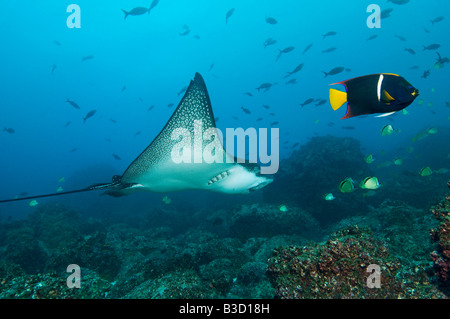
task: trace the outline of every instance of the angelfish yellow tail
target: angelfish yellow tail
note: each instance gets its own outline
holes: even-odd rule
[[[330,89],[329,91],[329,95],[330,103],[334,111],[340,108],[343,104],[347,102],[347,93],[334,89]]]

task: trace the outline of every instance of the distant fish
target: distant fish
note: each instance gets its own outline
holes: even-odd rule
[[[393,36],[404,42],[406,42],[406,38],[402,36],[399,35],[395,35]]]
[[[386,125],[382,128],[381,133],[382,136],[387,136],[393,134],[395,130],[392,125],[388,124],[390,125]]]
[[[397,159],[396,157],[393,161],[394,165],[399,166],[403,165],[403,159],[399,157]]]
[[[58,46],[61,46],[62,45],[59,41],[55,40],[54,39],[53,43]]]
[[[431,20],[430,21],[432,24],[433,25],[436,23],[441,21],[444,20],[445,17],[444,16],[440,16]]]
[[[154,105],[151,105],[147,110],[147,112],[152,110],[154,107]]]
[[[337,48],[335,47],[331,47],[325,50],[322,50],[322,53],[327,53],[335,51]]]
[[[410,48],[405,48],[404,51],[406,51],[411,54],[414,55],[417,53],[412,49]]]
[[[278,42],[276,41],[278,40],[271,39],[273,38],[268,38],[268,40],[267,38],[263,44],[265,48],[268,46],[272,45]]]
[[[135,16],[142,15],[146,13],[150,14],[150,8],[148,9],[144,7],[136,7],[131,10],[127,12],[126,10],[122,9],[121,10],[123,11],[124,15],[124,19],[125,19],[129,16],[127,15]],[[155,2],[154,0],[153,2]],[[152,4],[153,6],[153,3]]]
[[[360,184],[360,188],[364,189],[368,189],[373,190],[377,189],[381,186],[379,183],[378,179],[375,177],[366,177]]]
[[[120,92],[124,92],[126,90],[126,86],[124,85],[121,90]]]
[[[82,58],[82,62],[93,59],[95,57],[93,55],[89,55],[87,56],[83,56]]]
[[[328,72],[322,71],[322,73],[324,73],[326,77],[330,75],[335,75],[340,73],[344,71],[346,69],[343,67],[336,67],[334,68]]]
[[[96,110],[93,110],[89,111],[83,119],[85,124],[86,120],[90,118],[96,114]]]
[[[422,76],[420,77],[423,78],[427,78],[430,74],[430,70],[425,70]]]
[[[184,93],[185,93],[188,87],[186,86],[184,86],[184,87],[180,89],[180,90],[177,94],[177,96],[179,96]]]
[[[181,36],[185,36],[190,33],[191,30],[190,29],[187,25],[183,25],[183,27],[184,31],[178,34]]]
[[[272,86],[274,84],[270,83],[266,82],[267,83],[263,83],[257,88],[255,89],[259,92],[261,89],[265,90],[262,92],[267,92]]]
[[[391,2],[398,5],[401,5],[409,3],[410,0],[387,0],[387,2]]]
[[[150,11],[156,7],[159,2],[159,0],[153,0],[148,10],[148,13],[150,13]]]
[[[294,68],[294,70],[290,72],[286,72],[289,73],[285,76],[283,77],[286,78],[292,75],[293,74],[298,72],[303,68],[304,64],[305,63],[302,63],[298,65]]]
[[[435,69],[440,69],[445,66],[445,64],[450,62],[450,59],[446,57],[442,58],[440,54],[437,51],[438,58],[434,65],[433,65]]]
[[[53,64],[51,69],[51,73],[53,76],[54,71],[57,69],[57,65],[55,64]]]
[[[310,98],[306,99],[303,103],[299,104],[302,106],[300,107],[304,107],[304,106],[309,104],[313,102],[314,100],[313,98]]]
[[[245,112],[243,113],[250,114],[251,114],[251,111],[248,109],[244,107],[241,107],[241,109]]]
[[[166,106],[170,108],[171,107],[175,104],[174,103],[170,103]]]
[[[292,79],[288,80],[290,81],[285,82],[285,84],[296,84],[296,79],[294,78]]]
[[[15,133],[15,130],[12,128],[10,128],[4,127],[3,131],[8,133],[11,134]]]
[[[270,125],[270,126],[274,126],[280,123],[277,121],[273,121],[275,122],[271,122]]]
[[[320,99],[315,105],[316,107],[322,105],[326,103],[328,101],[325,99]]]
[[[367,155],[364,159],[364,161],[368,164],[370,164],[374,162],[375,160],[374,156],[371,154]]]
[[[436,49],[440,48],[440,44],[431,44],[427,46],[423,46],[424,50],[423,48],[424,52],[426,50],[438,50]]]
[[[329,36],[333,36],[337,34],[338,33],[334,31],[330,31],[323,35],[323,38],[325,38]]]
[[[208,71],[209,72],[212,70],[215,64],[213,63],[212,63],[209,68]],[[187,89],[187,86],[186,87]]]
[[[350,126],[342,126],[342,129],[351,130],[355,130],[355,126],[348,125]]]
[[[66,122],[67,123],[63,126],[66,127],[67,127],[72,123],[70,121]]]
[[[253,94],[249,92],[245,92],[242,94],[252,97],[253,95]]]
[[[343,193],[350,193],[354,191],[355,190],[354,183],[353,179],[351,178],[347,178],[342,181],[341,182],[339,186],[339,190]]]
[[[378,37],[378,35],[374,35],[370,36],[370,37],[365,40],[368,41],[369,41],[374,39]]]
[[[265,22],[266,20],[266,23],[273,25],[277,24],[277,20],[271,17],[266,17]]]
[[[393,10],[393,8],[389,8],[382,10],[380,14],[380,18],[383,19],[391,16],[390,15],[390,14]]]
[[[419,170],[419,175],[423,177],[432,175],[433,173],[432,169],[428,166],[424,167]]]
[[[269,109],[271,107],[268,105],[263,104],[262,106],[266,109]]]
[[[313,43],[310,43],[310,44],[306,46],[302,54],[304,54],[312,47]]]
[[[120,156],[116,155],[118,154],[113,153],[112,156],[115,158],[113,159],[120,160],[121,160]]]
[[[66,99],[66,102],[73,106],[74,108],[79,109],[80,109],[79,105],[75,102],[68,99]]]
[[[385,116],[401,110],[410,105],[419,95],[419,91],[412,86],[407,80],[400,76],[393,74],[381,73],[362,76],[332,84],[341,84],[345,86],[347,93],[333,89],[329,91],[330,104],[334,110],[339,109],[344,103],[348,102],[346,115],[341,119],[367,114],[381,113]]]
[[[62,186],[59,186],[56,190],[56,192],[62,192],[64,189],[63,190]]]
[[[228,11],[226,14],[226,24],[228,23],[228,19],[233,15],[235,9],[233,8],[229,10]]]
[[[38,205],[38,204],[37,200],[32,200],[27,204],[31,207],[34,207]]]
[[[279,53],[276,59],[277,60],[282,56],[280,55],[291,52],[296,48],[292,46],[291,47],[287,47],[281,50],[279,48]]]

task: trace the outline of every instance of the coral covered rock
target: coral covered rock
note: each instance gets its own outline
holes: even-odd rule
[[[413,280],[401,279],[399,272],[401,265],[389,252],[385,245],[374,238],[368,229],[362,229],[355,226],[351,226],[333,234],[327,242],[320,244],[314,244],[302,247],[284,247],[274,250],[273,256],[268,260],[268,272],[279,298],[401,298],[428,297],[438,295],[431,287],[425,276],[417,275]],[[379,265],[380,274],[380,288],[371,288],[369,282],[373,273],[368,271],[369,265]]]
[[[331,136],[314,137],[298,150],[293,152],[291,156],[280,163],[280,169],[274,177],[274,182],[263,189],[265,200],[274,203],[288,203],[309,210],[318,221],[329,223],[351,214],[366,207],[365,199],[358,192],[343,194],[331,202],[324,200],[323,195],[330,192],[338,195],[340,182],[348,177],[358,181],[372,174],[360,149],[360,143],[354,138],[342,138]]]
[[[431,230],[431,234],[432,240],[436,243],[437,247],[436,250],[431,253],[431,258],[433,261],[435,272],[442,284],[446,286],[446,290],[450,288],[450,196],[446,196],[446,198],[437,205],[431,208],[433,214],[439,222],[439,225]]]

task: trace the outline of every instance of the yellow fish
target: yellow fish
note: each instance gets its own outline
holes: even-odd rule
[[[346,178],[341,182],[339,186],[339,190],[343,193],[349,193],[353,192],[355,188],[354,187],[354,180],[353,182],[352,178]]]
[[[36,200],[31,200],[28,205],[31,207],[33,207],[39,204],[38,203]]]
[[[421,168],[419,172],[420,175],[423,176],[428,176],[432,175],[433,172],[429,166],[427,166],[422,168]]]
[[[372,190],[377,189],[381,186],[379,183],[378,179],[375,177],[367,177],[361,182],[360,187],[364,189],[368,189]]]

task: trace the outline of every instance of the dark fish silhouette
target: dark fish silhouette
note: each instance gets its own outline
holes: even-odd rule
[[[226,14],[226,24],[228,23],[228,19],[233,15],[235,9],[233,8],[229,10]]]
[[[112,156],[117,160],[121,160],[121,159],[118,155],[113,153]]]
[[[278,40],[271,39],[273,38],[269,38],[265,40],[264,44],[263,44],[265,48],[268,46],[272,45],[278,42],[276,41]]]
[[[283,77],[286,78],[292,75],[293,74],[298,72],[303,68],[304,64],[305,63],[302,63],[295,67],[294,70],[290,72],[286,72],[289,73],[285,76]]]
[[[390,8],[382,10],[380,14],[380,18],[383,19],[391,16],[390,15],[390,14],[393,10],[393,8]]]
[[[433,24],[431,25],[434,25],[436,23],[441,21],[444,20],[445,17],[444,16],[440,16],[436,18],[429,21]]]
[[[300,104],[302,108],[303,106],[304,108],[304,106],[309,104],[313,102],[315,100],[312,98],[308,98],[308,99],[304,101],[304,102]]]
[[[415,55],[415,51],[413,49],[409,48],[405,48],[404,51],[406,51],[411,54],[414,55]]]
[[[75,102],[68,99],[66,99],[66,102],[73,106],[74,108],[79,109],[80,109],[79,105]]]
[[[304,54],[312,47],[313,43],[310,43],[310,44],[306,46],[302,54]]]
[[[336,47],[331,47],[327,49],[322,51],[322,53],[327,53],[332,52],[336,50]]]
[[[89,55],[87,56],[83,56],[82,58],[82,62],[93,59],[95,57],[93,55]]]
[[[426,70],[425,72],[424,70],[423,76],[422,74],[421,78],[427,78],[430,74],[430,70]]]
[[[346,69],[343,67],[336,67],[334,68],[328,72],[323,71],[321,72],[325,74],[325,78],[326,77],[329,75],[335,75],[340,73],[344,71]]]
[[[329,36],[333,36],[337,34],[338,33],[334,31],[330,31],[323,35],[323,38],[325,38]]]
[[[10,128],[4,127],[3,131],[8,133],[11,134],[15,133],[15,130],[12,128]]]
[[[296,48],[292,46],[290,47],[288,47],[281,50],[279,48],[279,53],[276,59],[277,61],[281,56],[283,54],[288,53],[294,50]]]
[[[83,119],[85,124],[86,120],[90,118],[96,114],[96,110],[93,110],[89,111]]]
[[[264,89],[264,92],[266,92],[271,88],[273,84],[271,83],[269,83],[265,82],[267,83],[263,83],[257,88],[255,88],[259,91],[258,92],[262,89]]]
[[[142,15],[146,13],[150,14],[150,8],[148,9],[144,7],[136,7],[131,10],[127,12],[126,10],[122,9],[121,9],[124,13],[124,18],[125,20],[128,16],[129,15],[135,16]]]
[[[248,109],[244,107],[241,107],[241,109],[245,112],[243,113],[250,114],[251,114],[251,111]]]
[[[266,23],[274,25],[277,24],[277,20],[271,17],[266,17],[265,22],[266,20]]]
[[[431,44],[427,46],[422,46],[425,48],[422,50],[426,51],[424,50],[435,50],[439,48],[440,48],[440,44]]]

